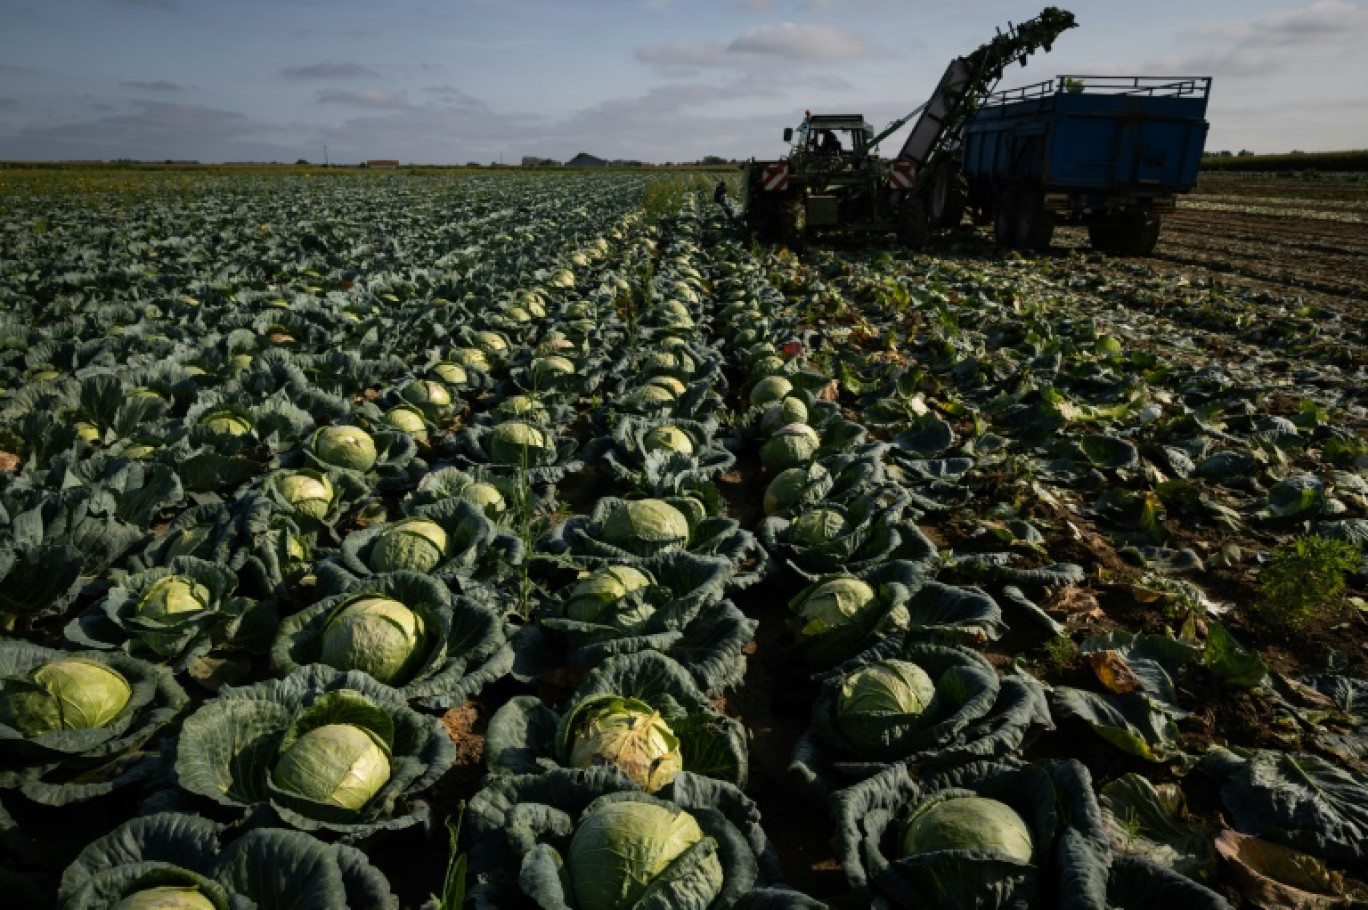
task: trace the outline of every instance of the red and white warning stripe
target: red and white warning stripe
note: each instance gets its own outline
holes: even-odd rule
[[[761,183],[763,189],[767,191],[780,191],[787,188],[789,177],[788,167],[786,163],[780,162],[765,165],[762,172]]]
[[[892,188],[902,190],[911,189],[915,182],[916,166],[914,162],[903,160],[894,160],[890,169],[889,177]]]

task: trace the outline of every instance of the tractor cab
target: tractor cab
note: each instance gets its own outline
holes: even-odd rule
[[[867,151],[875,134],[873,126],[860,115],[814,115],[809,112],[798,129],[786,128],[784,132],[784,141],[792,144],[796,153],[818,157],[846,157]]]

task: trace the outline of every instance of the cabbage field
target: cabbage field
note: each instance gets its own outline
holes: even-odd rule
[[[1368,188],[1346,177],[1207,176],[1169,219],[1153,259],[1092,253],[1082,230],[1061,228],[1048,254],[1005,253],[968,225],[911,254],[887,242],[792,251],[755,244],[711,195],[723,172],[14,167],[0,169],[0,900],[8,908],[561,908],[597,910],[1347,907],[1368,899]]]

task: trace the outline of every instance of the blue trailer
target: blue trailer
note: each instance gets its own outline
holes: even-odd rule
[[[1147,256],[1157,242],[1164,212],[1173,211],[1176,194],[1188,192],[1195,183],[1208,128],[1205,118],[1211,77],[1178,78],[1062,76],[1055,80],[991,95],[967,120],[962,134],[961,165],[968,205],[980,223],[994,223],[997,242],[1013,248],[1040,249],[1048,247],[1056,222],[1086,224],[1093,248],[1116,253]]]

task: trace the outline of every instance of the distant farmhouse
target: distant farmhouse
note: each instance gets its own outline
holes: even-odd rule
[[[565,163],[567,167],[603,167],[608,165],[607,161],[586,152],[581,152]]]
[[[372,168],[398,168],[400,164],[398,160],[388,159],[371,159],[366,162],[367,167]]]

